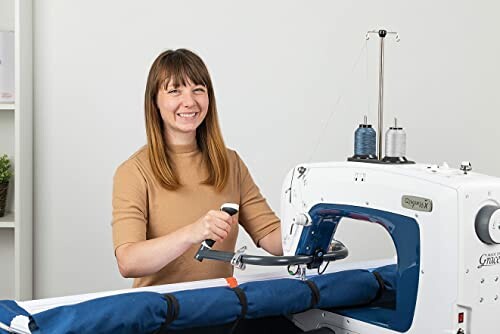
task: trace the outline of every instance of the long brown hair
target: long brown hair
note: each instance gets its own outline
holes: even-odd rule
[[[145,93],[145,115],[148,156],[155,176],[164,187],[170,190],[178,189],[181,185],[166,147],[164,135],[164,124],[156,102],[159,90],[166,88],[171,81],[174,86],[185,85],[188,80],[197,85],[202,85],[206,87],[209,100],[207,115],[196,131],[196,140],[208,169],[208,176],[204,183],[214,186],[217,191],[221,191],[227,183],[229,172],[229,164],[226,150],[219,124],[214,91],[209,73],[202,59],[194,53],[186,49],[166,50],[159,55],[153,63],[149,72]]]

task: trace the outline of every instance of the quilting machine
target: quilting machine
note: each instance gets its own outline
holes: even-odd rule
[[[281,204],[282,233],[284,258],[309,257],[308,263],[299,265],[298,275],[305,276],[306,268],[318,268],[326,260],[320,254],[332,254],[339,246],[335,236],[338,226],[356,220],[379,225],[389,234],[397,254],[396,277],[391,295],[383,301],[358,307],[340,308],[330,311],[318,308],[292,316],[294,323],[302,329],[329,328],[337,334],[438,333],[494,333],[499,330],[497,316],[500,311],[500,179],[472,172],[471,163],[463,162],[459,169],[450,168],[447,164],[416,164],[403,157],[378,160],[365,155],[342,162],[301,164],[289,172],[283,184]],[[236,253],[237,263],[255,263],[252,256]],[[359,235],[366,242],[368,237]],[[360,288],[353,284],[352,289]]]
[[[465,160],[458,169],[449,168],[448,164],[416,164],[406,158],[406,133],[396,122],[387,131],[385,137],[385,156],[383,153],[384,39],[393,34],[399,42],[397,33],[384,30],[368,31],[366,38],[375,33],[380,39],[378,133],[364,120],[355,133],[354,155],[347,162],[304,164],[296,167],[286,177],[283,188],[281,203],[283,246],[285,254],[306,253],[317,247],[325,247],[327,239],[334,240],[336,230],[343,220],[349,222],[348,218],[380,225],[389,234],[397,252],[397,272],[393,294],[388,303],[327,312],[317,309],[308,311],[293,317],[295,323],[303,329],[326,327],[333,329],[336,334],[422,333],[477,334],[495,333],[500,330],[496,316],[500,313],[500,179],[471,172],[473,167]]]
[[[336,334],[436,333],[493,333],[499,331],[497,316],[500,312],[500,179],[470,172],[470,164],[465,163],[457,170],[446,165],[406,164],[388,164],[357,162],[302,164],[289,173],[284,183],[281,202],[283,244],[285,254],[303,254],[313,249],[324,248],[335,235],[336,228],[348,218],[381,225],[390,235],[397,252],[397,279],[394,299],[387,305],[346,309],[332,312],[317,309],[293,316],[294,322],[303,329],[326,327],[333,329]]]

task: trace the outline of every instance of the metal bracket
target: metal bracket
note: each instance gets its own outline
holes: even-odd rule
[[[299,265],[299,273],[298,273],[300,280],[305,281],[306,279],[306,266],[303,265]]]
[[[244,270],[245,270],[246,266],[245,264],[241,262],[241,259],[245,252],[247,248],[246,246],[243,246],[235,252],[235,253],[231,260],[231,265],[239,269]]]

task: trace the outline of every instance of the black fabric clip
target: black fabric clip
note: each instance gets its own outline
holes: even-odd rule
[[[164,323],[162,325],[158,330],[153,333],[155,334],[166,333],[166,330],[171,323],[176,320],[179,314],[179,303],[175,296],[171,294],[164,294],[165,299],[167,303],[167,312]]]
[[[320,299],[320,292],[317,286],[314,282],[309,280],[305,280],[305,282],[309,287],[311,290],[311,295],[312,295],[311,299],[311,303],[309,307],[312,309],[313,308],[319,303]]]
[[[382,277],[378,272],[375,271],[371,273],[375,276],[375,277],[379,285],[379,289],[373,301],[374,301],[380,298],[385,291],[386,289],[385,284]]]

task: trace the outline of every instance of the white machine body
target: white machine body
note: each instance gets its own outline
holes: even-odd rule
[[[309,210],[319,203],[331,203],[370,208],[412,217],[418,224],[420,235],[420,268],[418,280],[418,290],[413,320],[407,333],[489,334],[498,332],[500,311],[500,230],[500,198],[500,179],[463,170],[449,168],[446,164],[440,165],[413,164],[395,165],[355,162],[330,162],[299,165],[289,172],[283,183],[281,203],[282,231],[284,255],[295,255],[302,231],[310,223]],[[304,330],[328,326],[338,334],[383,334],[399,332],[384,327],[320,310],[313,310],[294,316],[294,322]],[[485,207],[493,208],[482,227],[482,233],[486,235],[487,243],[478,236],[476,222],[479,211]],[[412,202],[410,198],[420,198],[430,202],[418,201]]]

